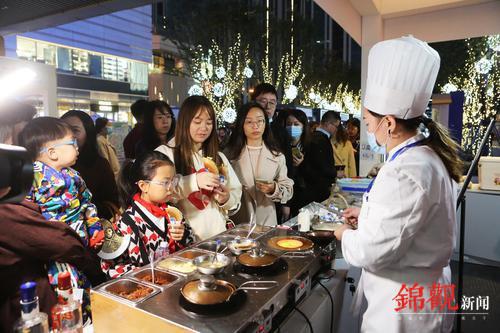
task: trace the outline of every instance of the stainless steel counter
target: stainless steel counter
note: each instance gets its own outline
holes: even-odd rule
[[[323,260],[324,249],[315,246],[310,253],[302,257],[282,257],[287,266],[287,270],[278,271],[275,275],[259,276],[243,274],[235,270],[234,259],[232,264],[227,267],[223,273],[216,275],[217,278],[226,280],[238,286],[249,280],[273,280],[278,282],[278,287],[270,290],[252,291],[246,291],[246,298],[241,305],[235,304],[234,308],[209,315],[205,314],[201,315],[186,311],[180,304],[180,288],[188,281],[199,277],[197,273],[190,276],[183,276],[166,288],[161,288],[161,292],[135,305],[123,301],[104,292],[105,284],[92,291],[94,327],[96,332],[107,332],[111,329],[122,332],[143,331],[161,331],[167,329],[171,332],[253,332],[263,328],[262,333],[271,329],[273,318],[280,314],[280,310],[294,305],[295,301],[294,296],[294,291],[305,291],[304,296],[310,291],[311,279],[320,270]],[[297,235],[296,231],[275,228],[257,236],[260,244],[269,251],[279,255],[284,252],[267,248],[267,240],[274,236]],[[232,232],[229,231],[215,237],[213,239]],[[191,247],[200,246],[202,242]],[[128,273],[124,278],[132,276]]]

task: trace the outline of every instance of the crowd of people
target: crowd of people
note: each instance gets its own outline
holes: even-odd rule
[[[33,162],[34,178],[31,190],[22,203],[0,205],[0,214],[11,219],[12,231],[2,235],[2,248],[8,244],[11,255],[1,259],[3,286],[0,313],[3,329],[8,331],[19,314],[17,284],[27,279],[39,281],[40,310],[48,312],[56,300],[54,292],[60,272],[69,272],[75,288],[81,289],[84,320],[91,319],[89,291],[91,287],[107,279],[116,278],[135,268],[148,264],[161,247],[172,253],[196,241],[206,239],[238,224],[247,223],[274,226],[296,215],[301,207],[312,201],[322,201],[328,197],[331,185],[337,176],[356,176],[355,153],[350,132],[343,129],[339,114],[331,111],[324,114],[317,130],[311,131],[306,113],[297,109],[285,109],[277,111],[278,93],[272,85],[264,83],[255,88],[252,101],[242,106],[233,125],[217,127],[216,113],[209,100],[201,96],[191,96],[183,102],[176,120],[171,107],[166,102],[138,100],[130,108],[137,123],[123,141],[125,160],[120,164],[116,149],[110,141],[113,130],[112,121],[106,118],[93,119],[87,112],[76,110],[67,111],[60,119],[49,117],[35,117],[35,109],[19,102],[11,102],[0,127],[1,142],[26,147]],[[112,221],[114,229],[127,243],[113,258],[97,256],[105,238],[101,219]],[[11,243],[19,239],[19,232],[24,232],[23,247]],[[44,249],[34,256],[37,248]]]

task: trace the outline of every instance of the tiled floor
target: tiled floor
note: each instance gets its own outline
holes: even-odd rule
[[[489,296],[489,309],[488,314],[484,317],[481,315],[477,316],[469,315],[465,315],[462,321],[462,327],[461,331],[467,333],[479,333],[500,332],[500,268],[498,267],[479,265],[466,263],[464,266],[464,284],[463,295],[468,296]],[[458,262],[452,262],[453,282],[457,284],[458,266]]]

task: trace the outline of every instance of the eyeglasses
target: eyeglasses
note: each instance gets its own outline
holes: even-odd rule
[[[169,190],[177,186],[179,182],[180,177],[181,176],[177,175],[172,178],[172,179],[164,181],[146,180],[144,180],[145,183],[149,183],[157,185],[162,187],[167,190]]]
[[[40,150],[40,153],[48,152],[51,149],[58,147],[67,145],[71,145],[75,147],[74,148],[78,150],[78,144],[76,139],[71,139],[73,140],[61,142],[53,145],[49,147],[44,148]]]
[[[260,119],[256,121],[246,120],[245,119],[244,125],[246,126],[255,127],[256,124],[258,128],[264,125],[265,124],[265,120],[264,119]]]
[[[277,101],[273,100],[268,100],[264,98],[260,99],[255,100],[264,107],[265,107],[269,106],[274,107],[277,105]]]

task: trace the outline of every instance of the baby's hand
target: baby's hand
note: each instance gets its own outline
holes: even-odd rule
[[[90,247],[96,250],[99,250],[102,246],[104,242],[105,235],[103,230],[99,231],[96,230],[91,238],[89,242]]]

